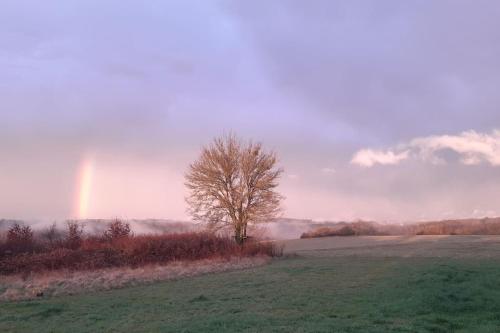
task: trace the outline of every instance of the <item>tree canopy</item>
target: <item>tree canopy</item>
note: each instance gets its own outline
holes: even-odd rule
[[[200,156],[195,162],[191,164],[186,175],[186,185],[190,193],[186,200],[189,205],[189,212],[195,220],[206,222],[212,228],[232,227],[237,242],[241,243],[247,238],[247,225],[255,223],[266,222],[277,216],[281,210],[280,204],[283,198],[276,190],[283,169],[276,166],[277,162],[276,153],[264,151],[260,143],[255,143],[251,141],[244,143],[232,133],[215,139],[211,144],[203,148]]]

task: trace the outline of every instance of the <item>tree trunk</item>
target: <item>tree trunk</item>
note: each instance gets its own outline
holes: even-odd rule
[[[235,233],[234,238],[235,236],[235,242],[236,240],[237,244],[242,245],[244,240],[242,236],[242,229],[240,224],[238,224],[235,228]]]

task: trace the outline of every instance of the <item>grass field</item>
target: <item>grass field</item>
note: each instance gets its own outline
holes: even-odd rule
[[[239,271],[213,274],[149,285],[76,296],[65,296],[39,300],[0,304],[0,332],[7,332],[288,332],[499,332],[500,325],[500,238],[491,236],[435,237],[385,238],[375,237],[314,239],[287,242],[285,250],[299,255],[275,260],[270,265]]]

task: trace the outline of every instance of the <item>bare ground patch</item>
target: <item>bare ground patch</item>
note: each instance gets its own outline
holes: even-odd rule
[[[169,280],[211,273],[244,269],[267,264],[271,259],[265,256],[257,256],[255,257],[235,257],[227,259],[209,259],[197,261],[181,262],[172,262],[167,265],[150,265],[137,268],[130,268],[124,267],[103,269],[91,271],[56,271],[26,275],[0,276],[0,301],[24,300],[50,296],[67,295],[126,287],[150,283],[158,281]]]

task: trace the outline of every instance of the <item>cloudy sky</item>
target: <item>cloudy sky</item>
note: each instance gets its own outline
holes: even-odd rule
[[[500,215],[500,4],[497,0],[349,1],[203,1],[50,1],[3,0],[0,21],[0,217],[59,219],[76,217],[185,218],[183,175],[189,163],[196,158],[202,145],[229,129],[246,138],[252,138],[279,152],[281,164],[286,170],[280,190],[286,196],[285,215],[290,217],[337,220],[362,218],[389,221],[405,221],[491,215]]]

